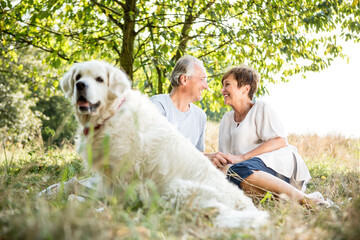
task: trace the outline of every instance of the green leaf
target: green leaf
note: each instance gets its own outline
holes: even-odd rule
[[[95,59],[101,59],[121,66],[134,81],[132,86],[138,88],[143,92],[151,94],[169,91],[169,78],[176,61],[184,54],[190,54],[202,59],[209,74],[213,76],[210,80],[215,82],[219,80],[226,69],[244,62],[258,70],[263,78],[261,82],[261,92],[266,92],[266,85],[274,81],[273,76],[280,74],[283,81],[285,76],[305,71],[318,71],[328,66],[336,56],[341,56],[342,49],[337,46],[338,38],[360,42],[359,3],[349,2],[313,1],[303,0],[287,2],[283,4],[277,1],[208,1],[200,0],[193,6],[184,1],[165,1],[163,5],[156,1],[141,0],[134,5],[129,5],[125,12],[123,8],[113,1],[100,1],[98,5],[88,1],[30,1],[19,1],[14,8],[9,8],[12,1],[1,1],[1,6],[12,9],[2,16],[0,23],[2,51],[11,56],[10,62],[21,61],[22,49],[28,44],[42,52],[41,59],[47,71],[60,74],[74,62]],[[222,86],[214,84],[211,94],[205,95],[203,102],[209,101],[210,105],[203,105],[210,109],[220,110],[222,105],[221,95],[217,94]],[[341,35],[329,38],[312,34],[319,32],[329,32],[335,28],[340,23]],[[29,71],[28,76],[36,76],[40,74]],[[55,80],[50,80],[49,86],[55,86]],[[318,58],[322,53],[326,53],[323,60]]]

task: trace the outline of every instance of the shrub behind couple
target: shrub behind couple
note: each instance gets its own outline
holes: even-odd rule
[[[219,132],[219,152],[213,153],[203,153],[210,159],[214,166],[225,173],[228,179],[246,192],[262,196],[267,190],[277,194],[285,194],[291,199],[301,204],[320,204],[325,202],[319,198],[313,198],[304,193],[306,189],[306,183],[312,178],[305,163],[294,147],[288,144],[281,122],[268,104],[262,101],[253,102],[253,97],[257,90],[259,79],[258,73],[252,68],[245,66],[241,66],[232,68],[223,75],[221,92],[224,97],[224,104],[231,106],[233,110],[225,114],[221,120]],[[199,151],[204,152],[205,148],[205,138],[206,116],[205,112],[192,103],[201,100],[202,91],[208,89],[207,76],[202,61],[192,56],[186,55],[179,59],[175,65],[170,78],[172,89],[170,94],[155,95],[151,99],[163,115],[177,128],[179,132],[192,142]]]

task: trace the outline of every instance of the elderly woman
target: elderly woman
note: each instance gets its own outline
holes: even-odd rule
[[[310,180],[311,176],[305,163],[294,147],[288,144],[283,127],[277,116],[268,104],[262,101],[257,101],[253,104],[253,97],[258,87],[259,77],[256,71],[246,66],[241,66],[230,69],[222,78],[222,83],[223,87],[221,91],[224,97],[225,104],[231,106],[233,110],[225,114],[221,120],[219,132],[219,152],[215,153],[206,154],[215,166],[225,172],[229,180],[236,184],[245,191],[258,194],[264,194],[265,191],[270,191],[279,194],[285,194],[294,200],[302,204],[310,202],[316,204],[323,203],[323,200],[315,198],[310,199],[304,192],[306,188],[306,183]]]

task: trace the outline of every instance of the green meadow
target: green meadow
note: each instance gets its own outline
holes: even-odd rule
[[[255,229],[221,229],[214,226],[212,220],[217,214],[216,209],[192,210],[187,203],[172,205],[153,191],[149,199],[145,201],[140,200],[131,184],[128,188],[100,199],[90,194],[85,202],[69,201],[68,197],[70,193],[63,189],[51,197],[39,198],[37,194],[52,184],[66,181],[74,177],[82,179],[92,174],[83,167],[81,159],[77,156],[74,145],[68,144],[61,147],[45,147],[34,145],[25,147],[8,144],[2,144],[0,163],[0,239],[360,239],[360,139],[348,139],[340,136],[290,135],[288,139],[290,143],[296,146],[308,165],[313,178],[308,185],[307,192],[318,191],[337,204],[339,208],[334,207],[328,208],[319,206],[308,209],[282,199],[275,200],[270,193],[263,199],[254,199],[255,206],[270,213],[269,222],[265,226]],[[207,130],[207,138],[206,145],[207,151],[216,151],[217,124],[209,122]]]

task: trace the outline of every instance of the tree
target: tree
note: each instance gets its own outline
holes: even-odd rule
[[[30,47],[25,48],[21,48],[21,55],[6,54],[0,55],[0,61],[2,64],[0,70],[0,143],[8,141],[14,143],[22,143],[23,145],[30,141],[39,140],[41,136],[45,144],[55,144],[59,145],[65,140],[73,139],[76,126],[76,122],[69,102],[67,101],[55,91],[54,81],[57,74],[45,69],[41,62],[41,58],[44,57],[44,53]],[[15,45],[19,52],[19,46]],[[63,126],[60,132],[59,126]]]
[[[21,57],[15,61],[21,61],[24,65],[20,65],[14,64],[14,58],[17,55],[7,56],[0,56],[0,61],[2,64],[0,79],[0,143],[9,142],[17,142],[25,144],[26,142],[31,141],[39,137],[41,124],[39,117],[42,116],[41,112],[31,109],[35,106],[37,98],[35,97],[29,97],[33,94],[28,88],[32,78],[23,74],[29,66]]]
[[[258,70],[261,75],[260,95],[266,91],[266,83],[278,81],[279,75],[281,81],[287,81],[287,77],[293,74],[309,71],[320,71],[329,65],[335,56],[345,57],[341,53],[341,46],[337,45],[337,38],[342,37],[348,40],[359,41],[360,21],[360,2],[356,0],[351,1],[331,0],[256,0],[244,1],[222,0],[190,0],[186,1],[168,0],[89,0],[56,0],[49,1],[37,0],[9,1],[1,1],[1,40],[7,47],[1,52],[16,55],[20,52],[11,46],[16,45],[22,47],[31,46],[48,53],[43,62],[50,68],[58,68],[74,62],[97,58],[106,60],[122,67],[133,80],[133,86],[148,94],[163,93],[168,91],[169,85],[168,77],[177,59],[184,54],[190,54],[202,59],[205,63],[209,76],[209,83],[211,90],[205,94],[203,104],[213,111],[220,108],[219,77],[230,66],[246,63]],[[335,30],[338,26],[342,32],[324,35],[318,33]],[[58,79],[53,84],[58,85]]]

